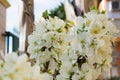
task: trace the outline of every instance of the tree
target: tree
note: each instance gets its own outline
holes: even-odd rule
[[[61,5],[60,5],[56,8],[53,10],[51,10],[49,16],[54,17],[56,16],[64,20],[66,19],[65,11],[64,8],[64,4],[62,2]]]
[[[27,52],[28,42],[28,34],[29,36],[32,32],[33,31],[34,17],[33,9],[34,5],[32,4],[34,4],[34,0],[21,0],[22,2],[22,4],[21,4],[23,8],[22,10],[22,14],[21,18],[22,16],[21,20],[20,24],[21,22],[20,27],[20,38],[19,42],[20,46],[19,47],[20,53],[24,53]]]

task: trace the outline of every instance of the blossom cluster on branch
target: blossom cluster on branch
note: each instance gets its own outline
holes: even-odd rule
[[[56,17],[55,18],[45,17],[45,19],[42,19],[36,22],[35,25],[34,29],[31,35],[29,35],[28,40],[28,44],[29,44],[28,48],[28,52],[30,56],[29,58],[35,63],[32,66],[27,56],[25,55],[18,56],[14,53],[10,54],[6,56],[4,61],[0,61],[0,80],[96,80],[100,74],[104,71],[109,71],[111,67],[112,57],[112,41],[113,43],[115,38],[114,35],[117,31],[115,26],[113,25],[111,21],[108,20],[105,14],[99,13],[94,10],[84,15],[84,17],[77,17],[75,22],[68,21],[64,21]]]
[[[116,29],[112,22],[108,20],[105,14],[99,13],[98,13],[94,10],[84,15],[86,16],[82,17],[77,17],[75,22],[74,23],[71,28],[70,26],[66,27],[66,22],[57,18],[58,17],[45,19],[39,21],[36,24],[35,29],[28,39],[29,41],[28,53],[30,54],[30,59],[35,59],[36,63],[40,65],[40,71],[44,73],[45,72],[50,73],[48,74],[53,75],[53,79],[62,80],[94,80],[98,78],[98,76],[103,72],[101,71],[106,71],[110,70],[111,66],[112,58],[112,43],[111,43],[114,39],[114,38],[113,34],[116,33]]]
[[[31,62],[30,64],[29,59],[26,54],[24,54],[20,56],[19,56],[15,53],[10,53],[12,54],[8,54],[4,57],[4,61],[0,60],[0,80],[52,80],[52,76],[51,76],[47,73],[42,73],[38,72],[40,71],[39,65],[38,67],[37,65],[31,66]]]
[[[34,31],[33,32],[28,38],[28,44],[29,42],[28,51],[29,55],[30,53],[30,58],[35,60],[38,65],[40,65],[40,71],[43,72],[47,72],[51,74],[56,75],[53,73],[56,73],[59,69],[60,63],[61,65],[60,58],[60,57],[66,48],[68,43],[66,42],[65,41],[66,35],[69,30],[68,26],[69,24],[64,22],[64,21],[56,17],[54,18],[52,18],[40,20],[37,22],[36,22]]]
[[[111,41],[115,41],[114,40],[113,34],[117,31],[115,27],[107,18],[105,14],[97,13],[95,12],[97,11],[92,11],[88,13],[87,13],[83,19],[83,17],[79,17],[76,19],[75,26],[73,27],[68,35],[67,40],[70,44],[67,48],[65,53],[63,54],[61,58],[62,64],[60,68],[60,75],[57,76],[58,80],[93,80],[97,79],[100,74],[104,71],[109,71],[111,67],[112,57],[112,45]]]

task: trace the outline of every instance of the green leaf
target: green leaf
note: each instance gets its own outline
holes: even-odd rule
[[[94,10],[97,11],[97,8],[95,6],[92,6],[91,5],[90,10]]]
[[[74,23],[74,22],[68,20],[64,21],[66,22],[65,28],[68,29],[69,27],[73,27]]]
[[[61,33],[62,31],[62,29],[60,28],[56,30],[58,31],[56,32]]]
[[[103,67],[106,61],[106,59],[102,62],[101,67]]]
[[[84,77],[82,77],[78,80],[84,80]]]
[[[74,72],[70,72],[70,80],[72,80],[72,76],[74,75]]]
[[[66,20],[66,23],[73,25],[74,25],[74,22],[69,20]]]
[[[46,18],[44,19],[49,19],[49,15],[47,10],[46,10],[42,13],[42,17]]]
[[[85,22],[82,27],[82,30],[84,30],[86,26],[85,27]]]
[[[107,11],[102,10],[101,14],[105,14],[106,12]]]

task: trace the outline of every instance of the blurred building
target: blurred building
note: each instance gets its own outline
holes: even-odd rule
[[[0,50],[6,51],[5,50],[5,38],[3,34],[5,33],[6,21],[6,10],[10,5],[7,0],[0,0]]]
[[[10,30],[6,29],[5,34],[5,40],[6,38],[5,43],[5,52],[8,53],[16,52],[17,51],[18,53],[19,48],[18,50],[19,46],[19,33],[16,27],[14,25],[13,29]]]

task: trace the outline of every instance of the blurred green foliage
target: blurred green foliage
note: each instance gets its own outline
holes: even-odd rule
[[[58,7],[53,10],[51,10],[49,16],[51,16],[53,18],[56,16],[60,18],[61,19],[65,20],[66,18],[64,7],[64,4],[62,2]]]

